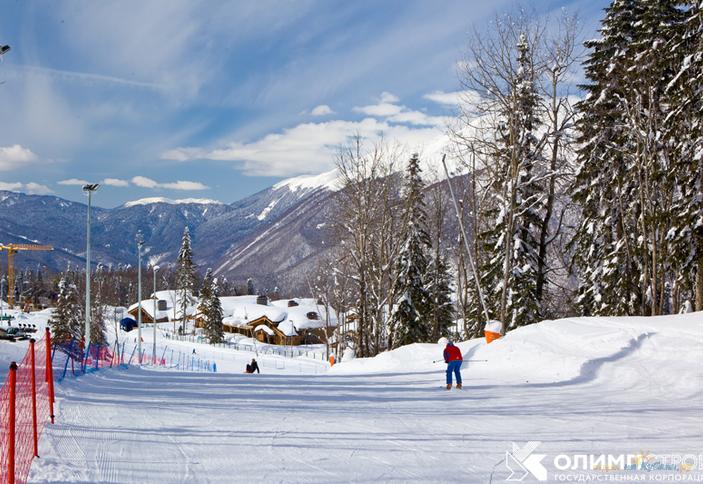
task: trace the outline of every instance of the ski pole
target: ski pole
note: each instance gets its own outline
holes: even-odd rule
[[[467,360],[461,360],[464,362],[488,362],[488,360],[486,359],[471,359]],[[431,363],[435,363],[444,362],[444,360],[435,360]]]

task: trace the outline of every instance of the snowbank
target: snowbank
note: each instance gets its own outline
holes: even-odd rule
[[[634,387],[636,383],[646,380],[648,389],[654,386],[683,394],[700,391],[700,382],[685,377],[690,368],[699,364],[703,351],[703,312],[671,316],[615,318],[573,318],[542,322],[511,331],[504,337],[487,345],[484,338],[458,343],[466,360],[463,369],[469,368],[507,383],[548,383],[585,380],[594,377],[607,364],[609,378],[616,379],[625,385]],[[413,344],[369,358],[359,358],[335,365],[330,371],[330,375],[430,371],[444,368],[442,357],[443,348],[435,344]]]

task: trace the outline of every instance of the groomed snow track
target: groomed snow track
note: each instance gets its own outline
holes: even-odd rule
[[[622,321],[577,320],[545,323],[520,330],[497,345],[486,346],[477,341],[461,344],[465,354],[489,359],[489,365],[474,364],[465,369],[465,390],[448,392],[442,389],[442,364],[424,371],[378,371],[377,359],[355,362],[356,374],[298,375],[191,374],[136,369],[105,371],[61,384],[57,424],[47,428],[30,476],[32,482],[424,482],[490,482],[503,482],[508,473],[501,461],[512,442],[541,441],[540,452],[553,456],[565,452],[577,454],[700,453],[703,404],[700,367],[691,364],[700,357],[703,331],[691,317],[683,325],[633,324]],[[424,360],[436,352],[436,345],[416,345],[395,353],[397,361]],[[582,332],[561,361],[547,350],[577,328]],[[519,366],[523,351],[534,356],[532,365]],[[357,374],[364,365],[377,373]],[[578,360],[578,351],[592,355]]]

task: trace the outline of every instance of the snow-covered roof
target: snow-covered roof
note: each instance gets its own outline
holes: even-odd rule
[[[284,299],[273,301],[269,305],[256,304],[258,295],[252,296],[225,296],[219,298],[223,311],[223,324],[237,328],[245,327],[252,321],[265,317],[277,325],[286,336],[295,336],[302,330],[322,328],[326,327],[324,307],[316,304],[315,298],[302,298]],[[337,316],[335,311],[330,308],[329,325],[333,327],[337,325]],[[290,300],[295,301],[299,306],[287,307]]]
[[[337,325],[337,318],[335,313],[330,307],[329,324],[325,320],[325,314],[321,306],[301,305],[287,308],[286,320],[292,323],[299,333],[301,330],[323,328],[328,325],[333,327]]]
[[[297,336],[298,334],[292,322],[287,320],[280,322],[277,327],[285,336]]]
[[[265,325],[261,324],[262,325],[259,325],[254,328],[254,332],[263,331],[272,336],[274,335],[274,331],[269,327]]]
[[[239,306],[244,305],[256,305],[257,296],[246,295],[244,296],[223,296],[219,297],[220,303],[222,307],[224,316],[232,315],[233,311]]]
[[[165,319],[170,320],[178,320],[182,318],[181,306],[180,304],[182,292],[174,290],[164,290],[155,292],[156,299],[166,301],[166,310],[156,310],[156,318],[153,317],[154,305],[153,292],[149,299],[145,299],[141,301],[142,311],[151,318],[159,320]],[[188,295],[188,306],[185,313],[189,316],[195,315],[196,310],[194,300],[195,299]],[[128,307],[128,312],[135,310],[139,307],[137,302]]]
[[[287,299],[282,299],[271,301],[271,305],[283,308],[288,308],[289,301],[293,301],[300,306],[316,306],[317,301],[313,298],[285,298]]]

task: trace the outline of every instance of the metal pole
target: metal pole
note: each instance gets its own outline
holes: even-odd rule
[[[152,356],[154,361],[156,358],[156,335],[157,307],[156,284],[156,280],[157,276],[158,266],[152,266],[153,272],[153,354]]]
[[[86,297],[85,301],[86,306],[85,313],[85,327],[84,348],[87,348],[90,341],[90,332],[91,300],[90,277],[91,267],[90,262],[91,230],[91,212],[92,190],[88,190],[87,231],[86,265]]]
[[[90,342],[91,304],[90,295],[91,297],[90,281],[91,271],[91,219],[92,193],[98,189],[100,185],[98,184],[87,184],[82,187],[83,191],[87,193],[88,197],[87,222],[86,239],[86,292],[85,325],[84,348],[87,348]]]
[[[486,306],[481,287],[480,280],[473,258],[464,226],[463,219],[451,182],[446,163],[446,154],[444,154],[442,158],[442,163],[445,173],[451,196],[464,242],[465,247],[471,267],[476,285],[479,298],[486,321],[491,320]]]
[[[38,452],[38,440],[37,417],[36,387],[36,379],[35,346],[35,338],[30,338],[30,345],[29,349],[30,353],[31,377],[32,407],[32,416],[33,438],[33,453],[34,457],[39,457]]]
[[[141,249],[143,244],[143,240],[140,233],[137,234],[138,256],[138,322],[137,328],[138,330],[138,351],[137,349],[138,357],[138,363],[141,364],[142,354],[142,335],[141,331],[142,315],[142,307],[141,303],[142,299],[141,276]]]
[[[6,472],[8,484],[15,484],[15,450],[16,444],[15,440],[16,430],[16,383],[17,365],[14,361],[10,363],[8,378],[9,391],[8,414],[7,440],[8,444],[6,460],[7,467]]]

